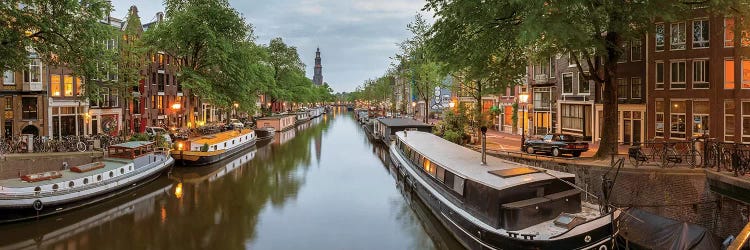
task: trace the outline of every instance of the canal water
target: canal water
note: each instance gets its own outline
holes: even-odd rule
[[[33,221],[0,226],[0,249],[456,249],[460,246],[414,194],[405,190],[387,163],[388,149],[370,142],[350,112],[336,110],[288,132],[277,133],[274,140],[259,142],[257,146],[232,158],[210,166],[191,168],[175,168],[155,181],[123,196],[69,213]]]

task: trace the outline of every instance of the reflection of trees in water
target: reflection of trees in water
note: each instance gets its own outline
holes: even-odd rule
[[[324,121],[298,132],[295,138],[282,145],[269,145],[258,148],[255,159],[221,178],[211,182],[206,179],[196,184],[182,183],[182,199],[177,199],[174,195],[157,200],[152,215],[137,221],[129,217],[120,218],[85,232],[91,246],[108,246],[105,248],[138,249],[160,249],[169,248],[196,249],[245,249],[245,243],[256,237],[256,229],[259,214],[269,202],[274,207],[282,207],[287,200],[296,198],[299,190],[304,183],[304,176],[296,172],[308,168],[312,158],[310,145],[316,135],[328,130],[329,122]]]

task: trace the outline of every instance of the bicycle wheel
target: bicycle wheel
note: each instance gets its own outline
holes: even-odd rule
[[[634,155],[629,155],[628,158],[629,162],[635,167],[639,167],[640,163],[639,159],[637,159],[637,157],[632,156]]]
[[[717,166],[717,172],[721,172],[722,168],[726,171],[733,172],[732,165],[732,154],[731,150],[727,149],[726,149],[722,152],[721,157],[721,161]]]
[[[662,168],[670,168],[675,166],[678,161],[681,161],[681,158],[673,148],[669,148],[664,151],[664,155],[662,158]]]

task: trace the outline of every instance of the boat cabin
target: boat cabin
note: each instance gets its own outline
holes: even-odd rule
[[[401,131],[419,131],[431,133],[433,126],[420,121],[406,118],[377,118],[373,126],[375,138],[380,138],[385,144],[389,145],[391,141],[395,139],[395,133]]]
[[[256,119],[256,125],[258,128],[271,127],[275,129],[275,131],[283,131],[292,127],[295,123],[296,119],[296,115],[277,115],[275,116],[264,117]]]
[[[222,150],[227,150],[256,139],[256,135],[252,129],[242,129],[240,130],[232,130],[210,135],[204,136],[190,141],[189,151],[205,151],[210,152]],[[206,145],[209,147],[203,150]]]
[[[145,155],[153,153],[155,148],[154,142],[146,141],[129,141],[131,142],[120,143],[122,144],[111,145],[108,149],[108,157],[126,159],[135,159]]]
[[[492,157],[487,157],[487,164],[482,166],[480,153],[445,140],[430,133],[411,131],[397,132],[395,147],[403,159],[411,164],[411,168],[437,192],[442,194],[452,203],[486,224],[498,229],[514,231],[553,220],[563,214],[575,214],[581,212],[581,191],[565,183],[575,183],[575,175],[556,171],[534,168],[529,166]]]

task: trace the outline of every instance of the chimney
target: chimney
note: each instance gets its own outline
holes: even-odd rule
[[[157,12],[157,22],[160,23],[163,21],[164,13],[162,12]]]

